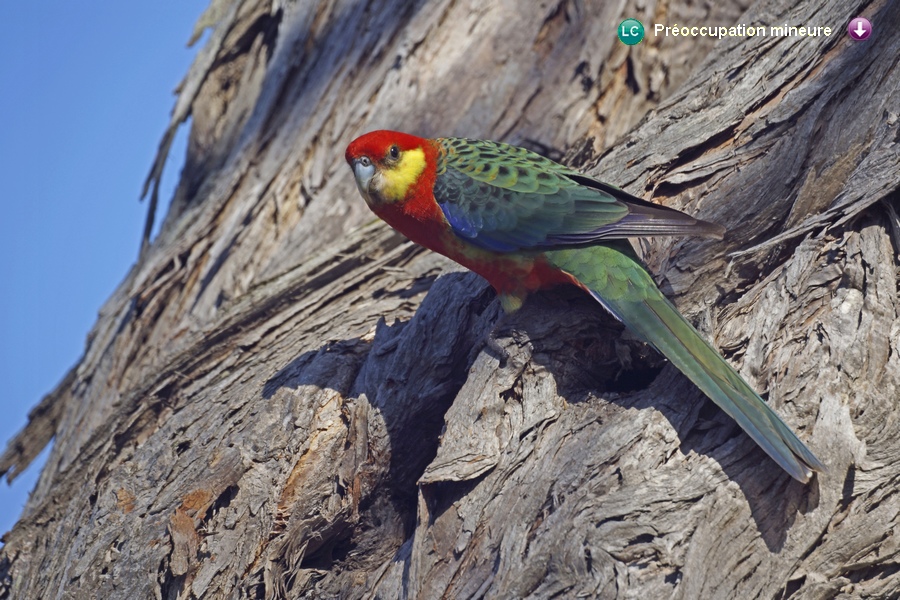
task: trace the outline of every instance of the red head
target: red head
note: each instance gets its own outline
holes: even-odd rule
[[[353,170],[359,190],[369,205],[374,208],[380,204],[407,200],[422,181],[423,174],[428,175],[427,167],[431,165],[432,178],[435,164],[436,148],[430,140],[399,132],[379,130],[364,135],[351,142],[346,151],[345,158]]]

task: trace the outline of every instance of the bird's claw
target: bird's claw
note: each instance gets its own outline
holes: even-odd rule
[[[509,352],[502,346],[499,343],[494,337],[494,333],[496,332],[496,327],[490,330],[485,336],[484,340],[484,344],[498,359],[501,367],[505,365],[509,358]]]

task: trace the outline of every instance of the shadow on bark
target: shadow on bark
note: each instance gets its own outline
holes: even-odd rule
[[[522,347],[528,346],[528,360],[545,369],[566,405],[613,403],[622,409],[657,410],[677,432],[681,452],[702,454],[716,461],[747,498],[755,524],[770,551],[780,552],[797,513],[806,513],[818,505],[818,481],[806,487],[790,478],[726,415],[648,345],[623,332],[623,327],[596,303],[574,287],[535,294],[516,315],[501,320],[494,292],[473,274],[452,274],[438,280],[411,322],[379,325],[372,341],[354,338],[331,342],[294,359],[266,382],[261,395],[268,400],[280,389],[294,390],[310,385],[365,402],[383,420],[390,460],[371,469],[370,494],[358,502],[361,516],[380,497],[387,498],[408,539],[415,527],[417,494],[420,490],[431,522],[478,486],[485,474],[464,480],[417,483],[437,454],[446,414],[454,401],[467,402],[459,393],[479,352],[495,355],[482,341],[489,332],[512,350],[510,360],[517,361]],[[476,324],[473,330],[461,332],[444,355],[460,359],[435,365],[434,334],[434,322],[448,307],[442,300],[443,288],[465,279],[479,281],[460,321]],[[419,345],[423,350],[411,354],[420,358],[399,368],[392,358],[400,346]],[[341,544],[353,546],[351,524],[343,528],[328,527],[329,531],[340,530]],[[425,389],[416,385],[417,376],[428,373],[430,384]],[[517,402],[514,390],[507,390],[505,402]],[[412,286],[430,287],[432,277]],[[366,516],[352,527],[365,528]],[[418,291],[396,291],[401,297]],[[408,347],[397,354],[410,357]],[[352,385],[346,376],[354,372]],[[321,551],[311,555],[320,561]]]

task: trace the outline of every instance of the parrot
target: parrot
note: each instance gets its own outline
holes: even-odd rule
[[[790,476],[806,484],[816,472],[825,473],[825,466],[721,355],[708,343],[661,292],[627,239],[631,237],[693,235],[723,239],[724,227],[639,198],[526,149],[494,141],[447,137],[430,139],[394,131],[377,130],[352,140],[344,153],[364,201],[377,216],[413,242],[444,255],[486,279],[495,290],[506,314],[519,310],[530,293],[566,284],[582,289],[633,332],[656,349],[722,409]]]

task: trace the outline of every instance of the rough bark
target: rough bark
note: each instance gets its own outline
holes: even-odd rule
[[[900,83],[900,6],[886,2],[819,2],[641,3],[618,8],[596,1],[532,4],[467,0],[408,3],[392,0],[293,3],[215,0],[201,22],[213,30],[185,81],[147,186],[155,188],[175,127],[192,116],[189,156],[164,227],[101,311],[80,363],[33,412],[29,424],[0,458],[0,469],[13,477],[53,438],[53,450],[23,516],[0,551],[0,596],[15,598],[217,598],[884,597],[900,594],[898,552],[900,424],[895,406],[900,380],[897,282]],[[489,286],[371,220],[341,159],[347,141],[375,127],[500,139],[531,146],[641,195],[721,223],[730,229],[725,241],[667,239],[640,245],[662,286],[830,467],[807,487],[792,480],[682,376],[574,289],[538,295],[493,334],[510,354],[504,363],[482,346],[500,311]],[[615,40],[614,25],[634,15],[647,24],[810,24],[836,27],[829,38],[648,39],[630,50]],[[876,24],[873,38],[861,44],[844,36],[843,25],[860,13]]]

